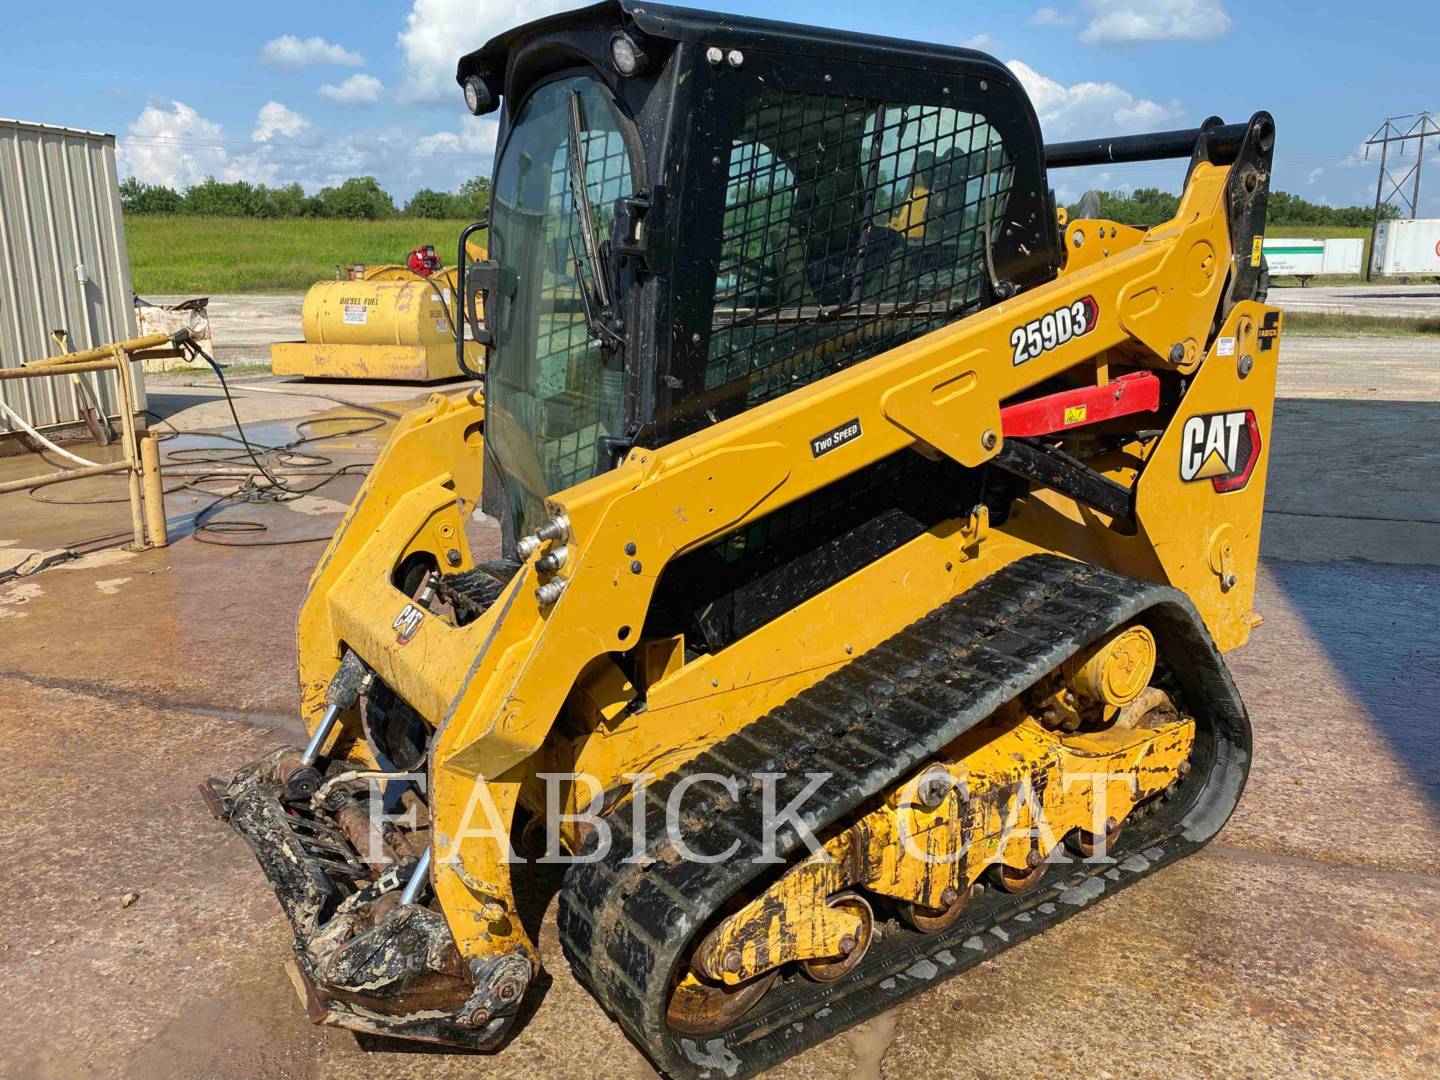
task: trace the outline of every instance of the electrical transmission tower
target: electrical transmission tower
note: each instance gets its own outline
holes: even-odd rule
[[[1398,205],[1409,210],[1402,217],[1415,218],[1419,216],[1421,181],[1426,137],[1440,138],[1440,126],[1428,111],[1399,117],[1388,117],[1365,144],[1367,161],[1370,146],[1380,146],[1379,168],[1370,247],[1372,254],[1366,265],[1366,281],[1371,280],[1374,246],[1382,205],[1388,205],[1398,197]],[[1393,175],[1389,157],[1389,144],[1399,143],[1399,156],[1404,158],[1407,141],[1419,139],[1418,151],[1413,164],[1397,177]],[[1404,190],[1407,180],[1412,182],[1411,194],[1407,197]]]

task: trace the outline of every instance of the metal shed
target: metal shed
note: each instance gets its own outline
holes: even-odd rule
[[[8,368],[62,351],[51,340],[52,330],[65,330],[72,351],[136,336],[127,248],[119,199],[114,135],[0,118],[0,366]],[[61,428],[81,422],[83,399],[71,378],[0,381],[4,401],[37,430]],[[106,414],[116,416],[117,402],[113,373],[77,375],[88,380]],[[135,364],[136,402],[144,408],[143,376]],[[0,412],[0,438],[15,425]]]

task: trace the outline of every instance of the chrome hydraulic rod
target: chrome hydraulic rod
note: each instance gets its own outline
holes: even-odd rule
[[[419,858],[401,895],[401,905],[407,905],[415,903],[423,887],[428,881],[432,857],[432,849],[427,846]]]

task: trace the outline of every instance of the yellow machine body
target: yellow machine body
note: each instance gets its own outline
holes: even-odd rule
[[[1053,869],[1067,847],[1084,863],[1119,835],[1138,843],[1113,871],[1137,877],[1208,842],[1239,799],[1250,760],[1249,722],[1222,657],[1250,637],[1283,314],[1262,300],[1260,234],[1275,125],[1259,112],[1247,124],[1189,132],[1196,145],[1174,218],[1147,230],[1059,213],[1055,265],[1023,289],[984,272],[985,304],[947,306],[939,328],[647,445],[603,431],[593,476],[547,492],[542,463],[517,433],[556,426],[584,393],[630,393],[634,348],[567,352],[562,391],[546,394],[498,361],[505,346],[608,341],[657,311],[658,333],[688,339],[665,307],[603,310],[599,288],[536,290],[614,256],[620,283],[649,238],[646,201],[620,199],[606,243],[539,244],[537,218],[512,208],[511,259],[542,252],[531,264],[487,266],[495,318],[491,392],[436,393],[398,423],[311,577],[297,626],[301,708],[312,739],[303,757],[284,749],[241,774],[216,799],[257,853],[296,929],[298,963],[311,1015],[342,1026],[481,1048],[500,1042],[541,962],[514,878],[532,872],[514,845],[538,827],[568,856],[593,854],[601,835],[631,835],[654,809],[647,794],[733,760],[744,777],[679,826],[682,837],[753,820],[762,763],[792,778],[833,752],[829,776],[850,769],[854,797],[817,816],[819,848],[743,877],[724,859],[692,871],[673,836],[567,874],[560,910],[562,940],[578,977],[670,1076],[749,1075],[820,1036],[831,998],[800,981],[866,988],[871,1016],[907,972],[968,963],[1063,918],[1112,886],[1097,868]],[[978,502],[924,490],[934,513],[808,590],[775,588],[785,602],[703,649],[657,616],[684,560],[812,507],[891,463],[912,482],[928,462],[978,485]],[[424,849],[401,894],[392,875],[351,867],[360,882],[321,927],[324,870],[297,871],[296,817],[329,843],[347,828],[322,794],[362,777],[397,778],[377,732],[403,720],[417,755],[402,778],[421,790],[407,842]],[[435,284],[381,279],[317,284],[305,303],[307,350],[453,348]],[[991,153],[970,149],[916,177],[882,214],[917,266],[941,240],[944,169],[968,162],[971,192],[989,188]],[[516,481],[544,512],[496,548],[491,521],[475,527],[493,475],[508,505]],[[580,125],[598,112],[578,89],[539,126],[581,153]],[[731,326],[768,314],[758,297],[778,261],[749,283]],[[543,174],[534,192],[585,191],[585,168]],[[1050,404],[1063,419],[1028,435],[1017,419]],[[864,327],[803,347],[817,355],[865,340]],[[773,1018],[741,1023],[781,978]],[[1155,395],[1140,412],[1116,405],[1142,385]],[[801,314],[820,322],[845,315],[805,301]],[[314,772],[299,811],[287,783]],[[881,210],[865,210],[858,263]],[[868,953],[891,968],[857,969]],[[1235,137],[1222,155],[1205,140]],[[1045,880],[1046,900],[1022,899]]]
[[[396,647],[395,620],[410,598],[375,581],[414,552],[460,552],[456,570],[472,569],[478,557],[464,545],[465,521],[480,500],[484,405],[475,395],[439,396],[400,423],[316,571],[298,624],[302,701],[310,725],[318,723],[344,643],[360,652],[389,686],[438,727],[431,774],[435,836],[451,856],[435,871],[435,886],[462,953],[532,947],[518,920],[475,916],[513,909],[505,845],[473,834],[477,784],[507,826],[522,800],[543,813],[537,774],[565,768],[597,777],[603,790],[627,787],[626,774],[672,770],[1012,561],[1050,551],[1179,588],[1192,599],[1221,651],[1238,647],[1249,637],[1269,446],[1265,438],[1244,490],[1218,494],[1210,484],[1181,480],[1186,419],[1251,409],[1261,432],[1270,432],[1279,343],[1261,351],[1259,328],[1278,325],[1279,309],[1252,302],[1237,303],[1206,356],[1200,354],[1231,252],[1220,200],[1228,169],[1198,165],[1173,222],[1145,232],[1107,221],[1071,221],[1069,236],[1107,236],[1107,250],[1077,248],[1058,280],[658,450],[636,450],[616,469],[551,497],[550,508],[570,522],[564,596],[551,608],[538,603],[534,591],[547,579],[530,559],[511,584],[504,602],[463,628],[426,614],[404,647]],[[611,652],[633,648],[656,582],[668,561],[901,448],[945,454],[967,465],[981,465],[999,451],[1000,403],[1034,384],[1078,367],[1102,382],[1122,355],[1154,369],[1192,372],[1180,411],[1157,441],[1131,445],[1097,463],[1107,477],[1138,486],[1134,534],[1097,527],[1096,512],[1050,490],[1033,490],[1003,527],[962,519],[934,528],[716,654],[683,664],[673,643],[641,642],[656,662],[643,714],[626,711],[638,689],[614,667]],[[1010,330],[1082,293],[1095,296],[1101,315],[1093,332],[1020,368],[1011,363]],[[813,432],[853,415],[868,435],[851,456],[812,456]],[[372,765],[356,717],[336,730],[331,748]],[[566,812],[579,812],[596,792],[571,791]],[[1245,375],[1219,348],[1254,358]]]

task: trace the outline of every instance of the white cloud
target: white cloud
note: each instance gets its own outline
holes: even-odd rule
[[[397,37],[406,73],[402,96],[408,100],[458,101],[460,92],[454,80],[458,58],[481,47],[492,37],[507,29],[566,8],[579,6],[575,0],[495,0],[481,4],[476,0],[414,0],[404,28]]]
[[[129,134],[118,141],[117,152],[121,175],[133,175],[143,182],[168,186],[179,189],[189,187],[211,176],[223,181],[247,180],[258,183],[274,183],[278,169],[254,154],[233,155],[229,152],[221,125],[207,119],[182,101],[152,102],[129,127]]]
[[[963,40],[959,43],[961,47],[983,51],[992,49],[995,43],[993,38],[987,33],[979,33]]]
[[[319,87],[317,93],[323,98],[342,105],[366,105],[373,104],[380,100],[384,90],[383,83],[376,77],[363,73],[355,73],[339,84],[326,84]]]
[[[444,191],[455,191],[461,182],[476,176],[489,175],[499,124],[492,118],[478,118],[466,113],[458,116],[455,130],[440,130],[417,138],[411,129],[392,128],[354,133],[326,142],[315,154],[304,157],[294,175],[287,173],[287,179],[296,179],[311,192],[322,186],[335,186],[352,176],[375,175],[400,206],[421,186]]]
[[[253,142],[265,143],[277,136],[293,138],[303,133],[313,126],[304,116],[273,100],[263,105],[257,115],[256,124],[251,136]]]
[[[1031,25],[1040,26],[1067,26],[1073,24],[1075,20],[1074,16],[1062,14],[1053,7],[1045,6],[1036,10],[1029,20]]]
[[[258,59],[263,64],[287,70],[299,70],[311,65],[325,65],[358,67],[364,64],[360,54],[317,36],[301,39],[292,35],[285,35],[266,42],[260,50]]]
[[[1159,129],[1179,118],[1181,110],[1174,104],[1166,106],[1149,99],[1139,98],[1114,83],[1084,82],[1066,86],[1037,72],[1019,60],[1010,60],[1007,65],[1021,82],[1030,98],[1040,120],[1045,140],[1049,142],[1078,137],[1126,134]]]
[[[400,205],[420,186],[453,191],[466,179],[489,173],[498,129],[497,121],[459,113],[454,130],[438,130],[417,139],[412,129],[397,126],[330,137],[299,114],[273,101],[261,108],[250,142],[227,138],[224,128],[183,103],[164,101],[148,105],[117,145],[120,174],[182,190],[211,177],[227,182],[242,180],[276,186],[298,181],[310,193],[354,176],[375,175]]]
[[[1227,33],[1233,23],[1220,0],[1086,0],[1094,15],[1079,37],[1086,43],[1119,43],[1167,40],[1210,40]]]
[[[458,130],[438,132],[419,138],[407,170],[398,182],[411,190],[422,186],[438,190],[456,190],[463,181],[479,175],[487,175],[494,153],[498,132],[498,122],[489,118],[477,118],[468,113],[460,114]]]
[[[1314,185],[1324,173],[1323,167],[1316,167],[1310,171],[1307,181],[1307,185]]]

